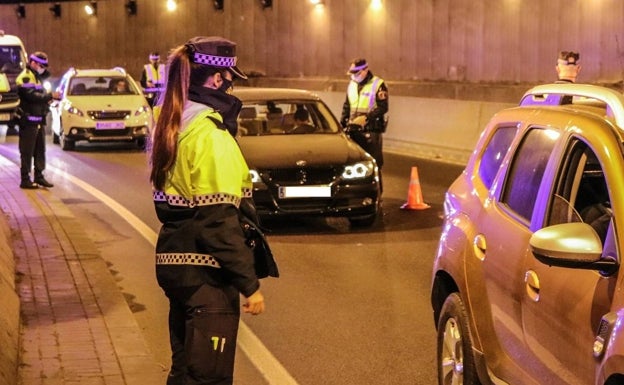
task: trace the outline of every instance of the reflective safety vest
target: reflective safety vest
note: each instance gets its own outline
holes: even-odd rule
[[[43,90],[42,84],[36,76],[30,69],[26,68],[19,74],[15,81],[17,86],[23,86],[37,89],[38,90]]]
[[[227,130],[218,127],[212,119],[222,122],[221,116],[211,108],[207,108],[196,116],[186,128],[179,134],[177,154],[175,164],[170,171],[163,190],[154,192],[154,201],[166,201],[172,206],[192,207],[216,204],[228,203],[238,207],[242,197],[250,197],[253,186],[247,164],[237,143]]]
[[[155,84],[164,84],[166,75],[165,72],[165,65],[159,63],[156,69],[151,63],[144,66],[146,74],[146,80]]]
[[[358,94],[358,83],[353,81],[350,82],[348,87],[347,94],[350,105],[350,113],[352,117],[355,116],[365,114],[372,110],[376,104],[376,95],[382,83],[383,85],[383,80],[377,76],[373,76],[362,88]]]

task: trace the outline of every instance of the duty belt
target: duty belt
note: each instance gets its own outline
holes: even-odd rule
[[[220,264],[213,256],[204,254],[190,253],[156,253],[156,265],[192,265],[207,266],[215,268],[221,268]]]

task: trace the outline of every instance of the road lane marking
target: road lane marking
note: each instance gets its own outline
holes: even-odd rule
[[[241,320],[239,323],[239,328],[237,344],[256,368],[262,374],[269,385],[298,385],[297,381],[293,378],[275,357],[245,323]],[[126,208],[100,190],[78,178],[54,167],[48,166],[46,169],[65,178],[85,191],[103,203],[125,220],[149,242],[154,248],[157,240],[157,233]]]

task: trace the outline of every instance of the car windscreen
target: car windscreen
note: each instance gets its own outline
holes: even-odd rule
[[[334,116],[325,104],[319,101],[311,100],[271,100],[245,101],[238,118],[239,133],[243,136],[278,135],[293,135],[338,133],[340,129],[339,124]]]
[[[11,74],[19,74],[25,67],[25,54],[20,46],[0,46],[0,72]]]
[[[81,76],[72,78],[69,85],[69,95],[135,95],[139,93],[130,80],[123,76],[109,76],[87,77]]]

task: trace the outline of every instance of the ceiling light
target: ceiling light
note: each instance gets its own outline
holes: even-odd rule
[[[86,13],[91,16],[97,16],[97,3],[96,1],[92,1],[84,7]]]
[[[224,6],[224,0],[214,0],[213,3],[214,9],[217,10],[223,10]]]
[[[167,0],[166,5],[167,10],[171,12],[175,11],[177,8],[177,4],[175,0]]]
[[[262,0],[260,1],[263,9],[267,8],[271,8],[273,3],[272,0]]]
[[[126,8],[129,15],[136,15],[137,13],[137,4],[136,0],[129,0],[126,5]]]
[[[25,4],[19,4],[16,8],[16,13],[17,17],[21,19],[26,17],[26,9],[24,5]]]
[[[61,17],[61,7],[60,3],[55,3],[48,9],[53,13],[54,17],[59,18]]]

